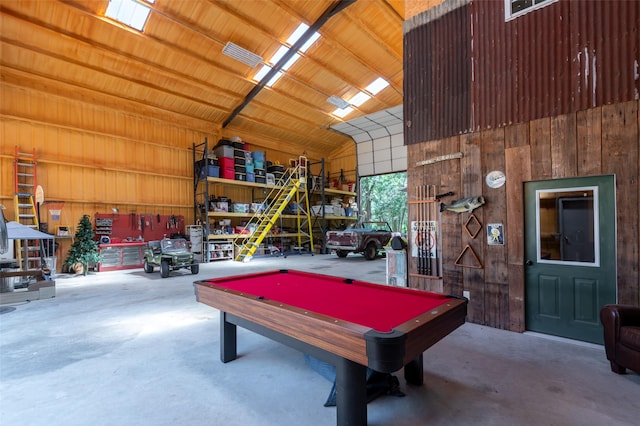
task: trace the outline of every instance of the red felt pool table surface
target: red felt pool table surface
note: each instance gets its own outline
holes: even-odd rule
[[[269,271],[201,281],[202,284],[224,288],[262,299],[274,301],[363,326],[382,332],[386,332],[446,303],[451,298],[446,295],[405,288],[377,284],[300,271],[289,270],[285,271]]]

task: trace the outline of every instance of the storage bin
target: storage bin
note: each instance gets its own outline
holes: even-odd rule
[[[220,169],[233,169],[234,165],[234,159],[231,157],[222,157],[218,159]]]
[[[249,204],[241,203],[234,203],[233,206],[233,211],[236,213],[249,213],[250,211],[250,206]]]
[[[209,165],[208,168],[208,176],[213,177],[219,177],[219,166],[215,166]]]
[[[233,167],[231,168],[225,168],[221,169],[220,174],[221,172],[221,177],[227,179],[231,179],[231,180],[235,179],[235,171]]]
[[[265,153],[261,151],[255,151],[251,153],[253,154],[252,155],[254,162],[257,161],[261,161],[259,162],[264,163],[265,159]]]
[[[256,183],[266,183],[266,178],[264,176],[260,176],[256,175],[255,179]]]
[[[230,158],[234,157],[234,150],[233,146],[225,145],[220,145],[213,149],[214,154],[218,157],[225,157]]]
[[[240,181],[245,181],[246,179],[246,173],[241,173],[235,172],[235,180]]]
[[[254,164],[252,163],[246,163],[245,166],[246,173],[254,173]]]
[[[254,157],[254,165],[256,169],[264,169],[264,161],[258,160],[257,161]]]
[[[266,177],[266,174],[264,169],[256,167],[254,167],[254,172],[256,176],[265,177]]]
[[[247,172],[246,175],[246,181],[249,182],[255,182],[255,175],[256,174]]]
[[[275,183],[276,183],[274,174],[270,173],[266,173],[266,183],[270,185],[275,185]]]
[[[311,206],[312,214],[318,216],[323,215],[323,210],[325,215],[335,215],[334,210],[332,205],[313,205],[315,206]]]
[[[270,172],[284,172],[284,166],[280,165],[268,165],[267,167],[267,171]]]
[[[260,213],[264,212],[265,208],[265,203],[251,203],[250,210],[251,213]]]

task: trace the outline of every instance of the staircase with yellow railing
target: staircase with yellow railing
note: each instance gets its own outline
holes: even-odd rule
[[[297,244],[296,249],[301,250],[305,244],[309,244],[311,250],[313,253],[313,241],[306,181],[307,173],[307,157],[300,157],[297,166],[286,171],[282,178],[267,196],[265,211],[256,214],[249,220],[244,229],[248,236],[236,243],[236,253],[235,260],[246,262],[252,258],[265,239],[271,235],[274,227],[290,202],[295,201],[296,209]]]

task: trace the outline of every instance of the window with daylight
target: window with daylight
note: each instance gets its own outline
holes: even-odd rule
[[[358,107],[388,86],[390,84],[384,79],[380,77],[365,88],[366,94],[364,91],[360,91],[349,100],[345,102],[347,106],[343,108],[339,108],[331,113],[339,118],[343,118],[354,110],[353,106]]]
[[[107,8],[105,14],[106,17],[110,18],[139,31],[143,31],[151,10],[149,5],[154,4],[155,0],[142,0],[138,1],[134,0],[110,0]]]
[[[301,36],[306,32],[309,26],[303,23],[301,23],[293,33],[289,37],[286,42],[289,46],[281,46],[272,57],[268,61],[271,66],[267,65],[263,65],[262,67],[254,77],[254,80],[260,82],[272,68],[289,50],[292,45],[296,43]],[[316,31],[300,48],[283,66],[270,80],[266,85],[270,87],[283,75],[281,71],[286,71],[302,56],[298,53],[304,53],[317,41],[320,36]]]
[[[507,21],[523,15],[534,10],[544,7],[550,4],[559,1],[557,0],[505,0],[505,21]]]

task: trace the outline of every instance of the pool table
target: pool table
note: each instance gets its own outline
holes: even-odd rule
[[[367,367],[383,373],[392,373],[404,367],[404,377],[410,383],[420,385],[423,381],[422,353],[464,323],[468,299],[401,287],[396,287],[294,270],[275,270],[227,277],[195,281],[196,300],[220,310],[220,360],[225,363],[235,359],[237,355],[236,327],[240,326],[333,364],[336,368],[337,425],[367,425],[366,376]]]

